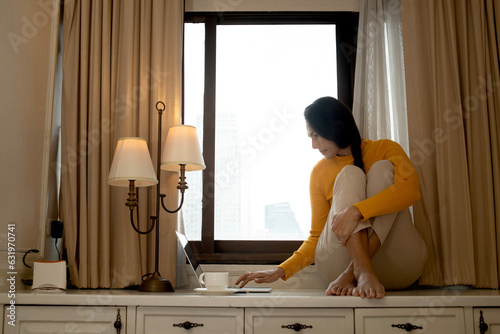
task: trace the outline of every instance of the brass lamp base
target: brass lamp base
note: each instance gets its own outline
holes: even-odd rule
[[[174,290],[169,280],[162,277],[161,276],[158,271],[153,274],[153,275],[142,283],[139,288],[138,291],[145,292],[174,292]]]

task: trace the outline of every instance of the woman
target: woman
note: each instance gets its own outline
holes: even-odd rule
[[[290,258],[274,269],[243,274],[235,283],[243,286],[252,280],[258,283],[271,283],[280,278],[286,280],[296,273],[314,262],[321,275],[330,283],[326,291],[326,295],[352,295],[364,298],[382,298],[387,290],[407,288],[421,276],[426,258],[426,249],[423,241],[413,225],[409,209],[420,197],[418,176],[411,162],[399,144],[389,140],[362,140],[351,112],[343,103],[331,97],[323,97],[311,104],[304,112],[308,135],[311,139],[313,149],[318,149],[325,157],[315,165],[310,176],[311,226],[310,236]]]

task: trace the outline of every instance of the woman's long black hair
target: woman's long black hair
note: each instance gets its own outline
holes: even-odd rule
[[[339,148],[343,149],[351,145],[351,149],[354,159],[354,164],[364,171],[364,167],[361,152],[361,137],[351,111],[348,107],[338,100],[332,97],[322,97],[315,101],[305,109],[304,114],[306,120],[310,127],[320,136],[335,143]]]

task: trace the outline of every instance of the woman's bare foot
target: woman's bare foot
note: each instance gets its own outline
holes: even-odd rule
[[[385,289],[383,285],[379,281],[375,273],[367,272],[363,272],[358,275],[357,286],[353,289],[352,294],[359,297],[368,299],[375,298],[379,299],[385,297]]]
[[[326,291],[326,295],[352,295],[353,291],[356,286],[356,282],[353,272],[344,272],[334,281],[330,283]]]
[[[377,235],[373,232],[369,239],[366,228],[360,231],[351,235],[346,244],[346,246],[352,261],[352,272],[358,285],[352,290],[352,295],[370,299],[373,298],[383,298],[385,295],[385,288],[380,282],[373,268],[371,259],[381,245]]]

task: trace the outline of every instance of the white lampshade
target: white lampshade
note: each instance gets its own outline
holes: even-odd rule
[[[135,137],[126,137],[118,140],[112,164],[107,182],[109,185],[116,186],[129,187],[129,180],[135,180],[135,187],[141,187],[154,185],[158,183],[151,159],[146,140]]]
[[[170,128],[167,137],[164,147],[161,163],[161,169],[172,171],[179,171],[179,164],[185,164],[186,171],[193,171],[202,170],[206,168],[202,154],[195,127],[186,125],[177,125]]]

